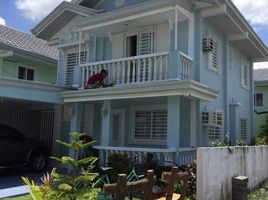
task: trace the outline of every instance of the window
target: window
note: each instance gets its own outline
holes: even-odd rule
[[[261,93],[255,93],[254,96],[254,106],[257,107],[263,107],[263,94]]]
[[[250,88],[249,87],[249,63],[243,60],[241,62],[241,86],[246,89]]]
[[[216,141],[220,141],[224,125],[224,114],[225,113],[213,110],[212,110],[210,111],[202,112],[202,123],[206,133],[207,141],[209,145]]]
[[[247,134],[248,136],[248,125],[247,120],[248,122],[247,118],[241,118],[240,121],[240,139],[245,142],[246,142],[248,138]]]
[[[79,61],[79,53],[77,52],[73,52],[75,53],[68,53],[66,59],[66,66],[65,81],[65,85],[70,86],[74,85],[73,84],[74,71],[74,67],[78,65]],[[88,52],[84,51],[80,53],[80,64],[85,64],[87,61],[87,53]]]
[[[18,69],[18,79],[28,80],[33,81],[35,77],[35,70],[31,68],[30,68],[19,66]]]
[[[131,139],[132,139],[132,143],[141,144],[139,143],[150,144],[163,144],[166,142],[167,134],[167,110],[163,108],[164,109],[162,109],[157,106],[157,107],[151,109],[147,108],[139,108],[133,109],[133,125]]]
[[[212,71],[220,72],[220,49],[218,39],[217,40],[216,36],[211,33],[209,33],[208,36],[209,39],[207,40],[211,41],[211,48],[209,52],[208,50],[208,63],[209,69],[214,70]]]

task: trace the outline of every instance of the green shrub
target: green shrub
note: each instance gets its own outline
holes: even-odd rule
[[[118,173],[119,174],[128,174],[131,170],[130,162],[128,156],[128,154],[124,153],[125,154],[119,153],[114,153],[108,157],[108,166],[111,167],[112,167],[112,169],[110,173],[110,181],[112,182],[116,182]]]
[[[93,157],[88,157],[81,159],[78,158],[79,151],[92,145],[92,143],[83,143],[79,138],[84,134],[76,133],[71,133],[70,135],[72,140],[69,144],[61,141],[56,141],[61,145],[65,147],[71,151],[71,155],[74,157],[64,156],[60,158],[52,157],[52,159],[56,160],[61,163],[62,166],[68,166],[71,173],[70,175],[56,173],[56,169],[52,170],[51,174],[44,175],[41,179],[43,183],[42,185],[38,185],[33,181],[31,181],[27,178],[22,177],[24,183],[30,187],[30,194],[34,200],[41,200],[45,199],[54,200],[59,199],[68,200],[97,199],[98,195],[99,189],[94,188],[94,179],[99,175],[90,173],[93,168],[97,158]],[[85,170],[83,166],[88,166]]]

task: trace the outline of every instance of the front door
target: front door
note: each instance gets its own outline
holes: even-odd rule
[[[125,114],[123,109],[117,109],[119,110],[114,110],[113,115],[113,121],[112,138],[112,146],[123,146],[124,144],[124,116]]]

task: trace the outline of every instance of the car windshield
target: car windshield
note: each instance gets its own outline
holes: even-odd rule
[[[21,138],[22,136],[23,135],[14,129],[8,126],[4,125],[0,125],[0,138]]]

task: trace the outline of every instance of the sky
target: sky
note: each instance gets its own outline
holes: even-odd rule
[[[30,33],[30,30],[36,25],[51,11],[64,0],[0,0],[0,24],[8,26],[16,29],[21,31]],[[266,45],[268,47],[268,0],[232,0],[235,4],[252,26],[256,32]],[[256,68],[261,68],[268,67],[268,62],[266,63],[257,63],[253,66]],[[68,0],[66,1],[72,1]]]

